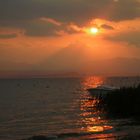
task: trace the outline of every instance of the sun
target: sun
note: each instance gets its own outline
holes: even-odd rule
[[[99,31],[100,30],[96,27],[91,27],[90,29],[90,33],[93,34],[97,34]]]
[[[89,26],[91,27],[87,27],[83,29],[84,32],[90,35],[97,35],[100,31],[100,29],[98,27],[94,26]]]

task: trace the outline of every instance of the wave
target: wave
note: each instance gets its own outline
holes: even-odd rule
[[[122,139],[128,136],[124,134],[119,134],[119,133],[115,135],[114,133],[113,135],[113,130],[106,130],[108,131],[100,132],[86,132],[74,133],[76,132],[72,133],[63,133],[55,135],[49,136],[40,135],[31,137],[26,139],[21,139],[24,140],[60,140],[72,138],[74,139],[78,138],[76,139],[85,139],[83,140],[87,139],[89,140],[90,139],[94,140],[103,139],[107,139],[118,138],[124,140]]]

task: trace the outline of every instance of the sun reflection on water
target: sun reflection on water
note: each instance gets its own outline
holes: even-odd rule
[[[89,93],[87,92],[83,93],[85,94],[81,94],[81,100],[80,105],[81,115],[80,113],[81,118],[80,122],[82,127],[81,126],[81,131],[85,131],[89,133],[98,134],[98,138],[100,134],[103,137],[107,137],[112,134],[110,133],[104,133],[107,131],[113,129],[113,126],[110,125],[108,120],[104,118],[104,112],[98,110],[96,106],[97,100],[97,99],[91,97]],[[86,89],[92,87],[96,87],[103,84],[104,82],[104,78],[100,77],[88,77],[90,78],[86,78],[82,81],[82,85],[84,89]],[[107,139],[102,139],[105,140]]]
[[[112,126],[108,126],[104,125],[105,126],[99,126],[87,127],[88,132],[102,132],[106,130],[112,129],[113,127]]]
[[[92,76],[90,77],[84,78],[82,82],[82,84],[85,89],[93,87],[94,89],[96,87],[104,84],[105,78],[104,77],[100,77]]]

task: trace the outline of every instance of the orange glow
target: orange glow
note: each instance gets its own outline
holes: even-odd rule
[[[83,80],[83,83],[82,83],[85,89],[93,87],[95,87],[99,86],[103,84],[105,80],[106,79],[102,77],[98,77],[94,76],[95,77],[92,76],[90,77],[88,77]]]
[[[90,139],[98,139],[96,138],[100,139],[105,140],[109,137],[110,137],[114,138],[114,134],[112,133],[106,133],[106,131],[113,129],[113,126],[110,125],[108,121],[109,120],[103,119],[105,118],[100,117],[100,113],[101,114],[103,113],[97,109],[95,105],[96,99],[94,99],[90,98],[89,94],[84,94],[83,96],[82,94],[81,103],[81,112],[80,117],[81,115],[81,120],[79,120],[78,124],[82,125],[84,127],[81,127],[81,131],[86,132],[92,134],[94,135],[92,135],[86,136],[85,139],[87,139],[87,137]],[[83,138],[84,140],[84,137]]]
[[[81,103],[80,108],[81,112],[80,117],[81,115],[81,119],[78,123],[84,127],[81,127],[81,131],[82,131],[93,134],[88,136],[90,138],[96,139],[97,138],[101,139],[106,140],[106,138],[110,137],[114,137],[114,134],[112,133],[104,133],[105,131],[113,129],[113,128],[105,118],[101,117],[101,115],[103,112],[96,107],[96,105],[97,99],[92,98],[89,94],[82,94],[81,97]],[[87,88],[91,87],[95,87],[99,85],[103,84],[105,79],[101,77],[92,77],[92,76],[83,80],[81,84],[82,84],[83,88],[87,89]]]
[[[111,126],[92,126],[94,127],[89,127],[87,128],[88,132],[100,132],[114,128]]]
[[[74,24],[67,25],[69,30],[73,30],[78,33],[66,33],[62,35],[58,36],[52,36],[48,37],[44,36],[40,36],[36,37],[26,36],[22,30],[18,29],[0,28],[1,34],[17,34],[17,37],[8,39],[4,38],[0,38],[0,55],[1,59],[0,67],[4,69],[13,69],[13,61],[16,65],[16,68],[14,65],[15,70],[19,68],[18,64],[25,64],[25,69],[29,68],[28,64],[32,66],[37,66],[40,71],[50,71],[47,69],[57,70],[59,63],[63,63],[62,61],[58,61],[60,57],[67,62],[62,65],[62,69],[66,70],[70,70],[67,64],[73,64],[74,71],[81,70],[80,72],[93,75],[102,75],[106,76],[115,75],[124,75],[123,70],[121,70],[122,65],[121,65],[124,61],[120,59],[120,65],[115,65],[114,61],[119,58],[129,58],[133,60],[133,58],[140,58],[140,49],[138,46],[138,39],[133,36],[131,38],[131,32],[136,32],[137,34],[140,30],[139,28],[140,22],[140,17],[139,19],[122,21],[118,22],[105,20],[101,19],[95,19],[90,21],[92,22],[82,27],[80,27]],[[48,59],[52,58],[54,57],[56,63],[50,67],[48,65]],[[89,83],[95,87],[100,84],[91,83],[91,79],[85,83],[88,87]],[[91,33],[94,27],[98,28],[98,32],[95,34]],[[131,63],[129,67],[133,73],[138,66],[132,68]],[[53,24],[59,25],[59,23],[49,19],[49,21]],[[107,25],[113,28],[112,29],[106,28],[101,25]],[[70,59],[70,55],[71,57],[76,58],[76,62]],[[38,67],[43,62],[45,65]],[[77,55],[79,51],[81,55]],[[67,53],[69,55],[64,55]],[[113,67],[108,67],[110,65]],[[34,70],[34,67],[31,69]],[[66,52],[65,54],[62,52]]]

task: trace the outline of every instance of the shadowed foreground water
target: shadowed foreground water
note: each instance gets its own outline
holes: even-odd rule
[[[135,136],[139,135],[140,128],[139,123],[134,120],[129,118],[123,119],[114,119],[106,117],[106,113],[98,111],[94,105],[95,102],[86,89],[91,87],[95,87],[99,85],[104,84],[112,85],[117,87],[122,86],[128,86],[136,84],[140,82],[140,77],[130,77],[118,78],[120,77],[112,78],[90,77],[84,78],[63,78],[29,79],[1,79],[0,82],[0,140],[13,140],[27,138],[37,135],[43,135],[49,138],[66,139],[90,139],[113,140],[120,137],[125,137],[129,135]]]

